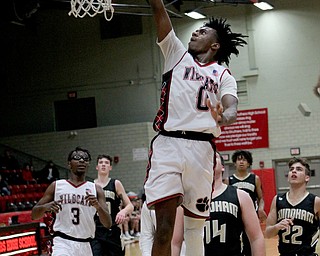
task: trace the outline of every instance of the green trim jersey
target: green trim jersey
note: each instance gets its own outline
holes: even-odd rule
[[[204,236],[205,254],[207,256],[211,255],[220,256],[236,256],[241,255],[241,242],[240,238],[242,233],[244,229],[242,220],[242,216],[240,204],[236,188],[229,185],[221,194],[216,197],[212,199],[210,206],[210,217],[207,221],[206,219]]]
[[[248,193],[250,196],[254,204],[255,209],[257,209],[257,198],[256,185],[255,181],[256,179],[256,175],[252,173],[249,173],[244,179],[240,179],[236,177],[233,173],[233,175],[229,177],[229,185],[235,186],[235,187],[244,191]]]
[[[116,179],[110,178],[110,179],[107,185],[103,187],[103,190],[106,201],[108,211],[111,215],[113,226],[107,230],[100,221],[97,213],[95,217],[96,227],[95,237],[91,244],[92,250],[94,256],[98,255],[119,256],[124,256],[125,252],[122,248],[121,237],[120,239],[121,231],[119,227],[115,221],[116,217],[120,210],[121,204],[121,200],[116,191],[116,184],[115,186]]]
[[[277,218],[277,223],[284,219],[293,219],[293,225],[288,229],[284,230],[280,230],[278,234],[279,240],[278,250],[281,256],[301,255],[306,256],[312,255],[315,250],[319,235],[319,219],[314,211],[315,195],[309,193],[298,203],[294,205],[289,202],[288,192],[277,196],[276,200]]]
[[[112,219],[112,223],[115,224],[115,219],[120,210],[121,200],[118,196],[116,192],[115,182],[116,180],[112,178],[111,178],[107,185],[104,187],[103,188],[104,195],[106,199],[107,208],[109,213],[110,213]],[[95,218],[96,224],[97,222],[97,227],[101,227],[105,228],[101,223],[99,220],[98,215],[96,215]]]

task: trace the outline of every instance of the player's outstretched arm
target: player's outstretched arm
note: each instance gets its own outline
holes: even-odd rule
[[[124,208],[120,210],[116,216],[115,221],[118,224],[123,224],[127,216],[128,216],[133,212],[134,208],[134,207],[126,193],[122,183],[118,180],[115,181],[116,192],[118,196],[121,200],[124,207]]]
[[[244,226],[245,231],[248,236],[250,243],[252,254],[254,256],[265,256],[266,254],[264,238],[262,231],[260,227],[260,223],[258,217],[254,208],[254,206],[250,197],[246,192],[241,190],[237,190],[238,195],[241,207],[242,215],[242,219]]]
[[[272,201],[272,202],[268,216],[266,222],[266,227],[265,234],[264,234],[266,238],[271,238],[277,235],[279,230],[275,226],[277,222],[276,202],[276,200],[277,196],[275,196]]]
[[[235,122],[236,122],[237,116],[237,110],[238,102],[237,98],[232,95],[229,94],[225,94],[221,100],[222,105],[224,110],[223,111],[221,120],[219,123],[219,125],[225,125],[223,126],[229,125]]]
[[[108,211],[106,202],[103,190],[99,185],[95,184],[97,193],[97,197],[94,203],[92,204],[96,209],[97,210],[100,221],[106,228],[110,228],[112,224],[112,221],[110,213]]]
[[[162,0],[149,0],[152,10],[156,26],[157,32],[158,41],[161,42],[172,29],[172,25],[168,14],[166,10]]]
[[[56,201],[54,201],[55,183],[56,182],[52,182],[48,187],[45,192],[43,196],[39,201],[32,209],[31,217],[34,220],[42,218],[46,212],[53,212],[58,213],[61,208],[60,202]]]

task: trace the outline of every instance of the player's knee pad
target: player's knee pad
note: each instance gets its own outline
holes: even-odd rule
[[[203,256],[204,254],[204,242],[203,244],[204,228],[205,220],[203,219],[197,219],[186,216],[184,218],[184,237],[186,245],[186,256]]]

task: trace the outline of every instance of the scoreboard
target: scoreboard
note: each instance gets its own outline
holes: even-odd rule
[[[32,222],[34,223],[20,224],[2,227],[0,229],[0,256],[19,255],[41,255],[40,236],[40,223],[36,223]]]

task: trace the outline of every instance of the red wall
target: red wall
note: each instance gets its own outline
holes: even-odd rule
[[[262,169],[252,170],[252,172],[259,176],[260,179],[262,184],[263,196],[265,204],[265,212],[268,214],[270,210],[270,208],[273,198],[276,194],[276,193],[275,172],[273,168],[270,168],[266,169]]]

